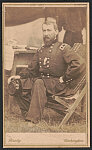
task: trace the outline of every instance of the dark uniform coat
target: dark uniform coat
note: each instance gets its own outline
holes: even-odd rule
[[[81,80],[85,73],[85,64],[83,59],[75,52],[74,52],[68,44],[63,44],[58,42],[56,42],[49,46],[51,47],[49,47],[43,46],[35,55],[32,62],[29,66],[28,71],[29,69],[30,78],[34,77],[43,79],[45,85],[48,93],[54,94],[57,95],[68,95],[75,94],[76,90],[75,91],[77,84],[78,86],[78,82]],[[60,83],[59,78],[62,77],[64,82],[62,83]]]

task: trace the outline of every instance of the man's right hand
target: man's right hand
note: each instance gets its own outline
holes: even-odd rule
[[[64,82],[62,77],[61,76],[59,80],[61,84],[62,83]]]
[[[14,76],[11,76],[8,80],[8,84],[10,84],[10,82],[14,79],[20,79],[20,76],[18,75]]]

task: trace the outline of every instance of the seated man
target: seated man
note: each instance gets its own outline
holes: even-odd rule
[[[27,73],[28,71],[28,76],[26,77],[29,77],[31,82],[31,99],[28,103],[26,99],[27,98],[22,97],[21,100],[17,100],[20,107],[22,111],[22,115],[25,111],[24,116],[25,120],[28,120],[34,123],[38,123],[41,119],[43,115],[43,111],[46,103],[47,103],[47,95],[53,95],[70,96],[74,95],[76,92],[76,85],[77,87],[79,81],[81,80],[85,73],[85,66],[84,61],[78,54],[71,50],[71,47],[67,44],[61,43],[57,41],[58,33],[58,28],[56,22],[57,21],[53,18],[48,17],[45,21],[42,26],[44,44],[45,45],[40,48],[34,56],[32,63],[28,66]],[[20,79],[23,73],[22,71],[19,77]],[[9,80],[9,84],[10,82],[13,77],[12,76]],[[21,97],[21,94],[18,96]]]

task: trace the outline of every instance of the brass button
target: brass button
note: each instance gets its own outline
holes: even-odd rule
[[[53,47],[54,46],[50,46],[51,50]]]
[[[40,62],[39,62],[40,64],[42,63]]]
[[[40,60],[42,59],[40,58],[39,58]]]
[[[50,52],[52,52],[51,48],[49,51]]]
[[[49,66],[50,65],[47,65],[47,69]]]
[[[40,68],[42,67],[41,65]]]
[[[48,73],[47,75],[48,79],[50,77]]]

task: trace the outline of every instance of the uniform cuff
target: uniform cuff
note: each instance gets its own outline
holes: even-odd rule
[[[64,82],[68,83],[72,81],[72,78],[68,79],[67,79],[65,75],[62,77],[62,78]]]

